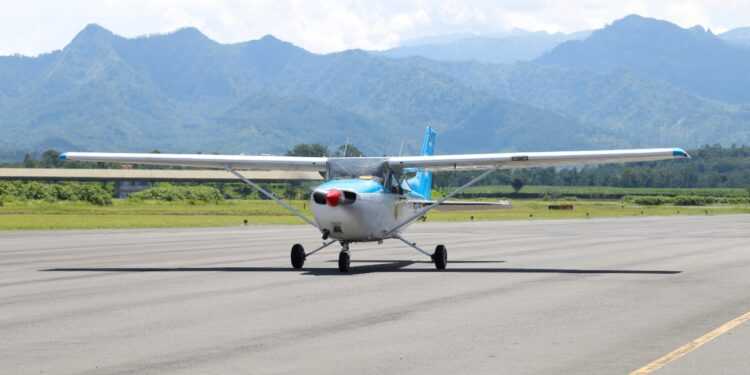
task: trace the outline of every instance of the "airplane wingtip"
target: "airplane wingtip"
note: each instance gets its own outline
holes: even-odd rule
[[[673,157],[678,158],[691,158],[691,157],[684,149],[680,148],[675,148],[673,151]]]

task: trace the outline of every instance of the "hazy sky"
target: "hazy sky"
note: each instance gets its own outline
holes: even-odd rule
[[[400,41],[424,36],[464,32],[489,33],[515,28],[568,32],[601,27],[614,20],[633,13],[668,20],[685,27],[699,24],[718,32],[750,24],[750,0],[591,0],[569,1],[541,0],[477,0],[451,1],[403,0],[319,1],[303,0],[7,0],[0,0],[0,55],[18,53],[31,55],[62,48],[88,23],[97,23],[120,35],[132,37],[145,34],[169,32],[181,27],[195,26],[213,39],[225,43],[256,39],[265,34],[271,34],[316,52],[329,52],[352,48],[381,49],[397,45]]]

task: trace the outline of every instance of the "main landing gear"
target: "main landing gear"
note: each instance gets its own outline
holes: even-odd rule
[[[445,270],[447,265],[447,258],[448,256],[446,247],[441,244],[436,246],[435,251],[431,256],[432,260],[435,265],[436,269],[441,270]]]
[[[448,262],[448,257],[447,248],[441,244],[436,246],[434,253],[430,254],[420,248],[414,243],[408,241],[399,236],[394,238],[396,238],[423,254],[431,258],[437,270],[445,270]],[[307,257],[327,247],[337,241],[333,240],[324,244],[320,247],[313,251],[306,253],[302,244],[296,244],[292,246],[290,256],[292,267],[297,270],[302,268]],[[341,242],[342,248],[339,254],[338,261],[338,268],[340,272],[345,273],[349,272],[351,260],[348,242]]]
[[[290,256],[292,267],[297,270],[302,268],[307,257],[314,254],[337,241],[333,240],[328,242],[323,243],[323,245],[312,251],[306,254],[304,247],[300,244],[294,244],[291,249]]]
[[[441,244],[436,246],[435,251],[432,255],[416,245],[416,243],[408,241],[399,235],[393,237],[398,239],[410,247],[427,256],[431,258],[437,270],[445,270],[447,266],[448,259],[447,248]]]
[[[305,260],[308,256],[312,255],[336,242],[337,241],[333,240],[323,244],[322,246],[306,254],[304,247],[300,244],[296,244],[291,247],[290,257],[292,268],[298,270],[303,268]],[[342,242],[342,249],[339,254],[338,265],[339,271],[343,273],[349,272],[351,261],[349,251],[349,242]]]
[[[295,269],[301,269],[303,266],[306,259],[306,254],[304,248],[301,244],[296,244],[292,246],[290,257],[292,266]]]

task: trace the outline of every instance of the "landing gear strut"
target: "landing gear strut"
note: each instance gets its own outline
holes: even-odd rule
[[[339,254],[338,263],[338,267],[340,272],[345,273],[349,272],[350,268],[350,264],[349,243],[342,243],[342,249]]]
[[[324,243],[316,249],[306,254],[304,247],[300,244],[293,245],[291,251],[290,256],[292,267],[297,270],[302,268],[307,257],[312,255],[336,242],[337,241],[330,241]]]
[[[427,256],[430,257],[435,265],[436,269],[441,270],[445,270],[447,265],[447,250],[445,246],[441,244],[436,246],[435,252],[431,254],[422,249],[414,243],[407,240],[397,234],[394,238],[398,239],[410,247]]]

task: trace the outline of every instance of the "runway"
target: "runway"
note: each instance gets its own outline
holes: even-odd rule
[[[329,248],[308,259],[303,271],[290,271],[289,248],[300,241],[309,251],[321,242],[313,228],[302,226],[265,226],[205,229],[31,232],[0,232],[0,374],[230,374],[625,374],[640,368],[750,311],[750,216],[637,218],[584,220],[448,223],[420,223],[407,230],[406,237],[430,249],[443,242],[449,250],[448,271],[437,272],[427,258],[398,242],[352,245],[352,274],[342,275],[336,269],[337,248]],[[750,322],[739,325],[655,371],[659,374],[745,374],[750,366]]]

